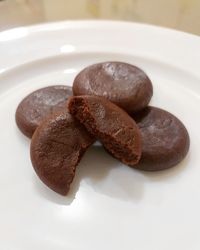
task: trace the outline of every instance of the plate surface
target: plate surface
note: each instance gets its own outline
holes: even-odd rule
[[[24,27],[0,33],[0,138],[1,165],[0,170],[0,205],[1,209],[0,218],[0,249],[13,250],[85,250],[120,249],[155,250],[167,250],[171,249],[192,250],[200,250],[200,212],[200,155],[199,151],[200,139],[199,129],[200,125],[200,38],[189,34],[151,26],[131,23],[104,21],[77,21],[46,24],[25,28]],[[105,153],[101,147],[93,146],[86,154],[78,168],[69,196],[63,197],[46,188],[40,181],[32,168],[29,155],[29,149],[30,141],[19,132],[15,124],[15,111],[18,104],[28,93],[40,87],[55,84],[64,84],[71,85],[76,74],[85,66],[107,60],[118,60],[132,63],[142,68],[150,77],[154,86],[154,94],[151,104],[168,110],[181,119],[189,131],[191,142],[190,152],[185,160],[175,168],[157,173],[139,172],[122,164]]]

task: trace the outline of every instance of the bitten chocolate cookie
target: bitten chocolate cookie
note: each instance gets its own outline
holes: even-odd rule
[[[75,97],[70,97],[68,107],[71,114],[75,116],[87,129],[90,133],[101,141],[104,146],[113,156],[121,161],[126,164],[132,166],[136,164],[139,160],[141,155],[141,139],[140,132],[136,124],[132,118],[123,110],[103,97],[93,96],[79,96]]]
[[[51,86],[39,89],[32,93],[27,96],[19,105],[16,112],[16,122],[18,127],[25,136],[31,138],[34,132],[38,126],[46,117],[54,112],[61,111],[66,108],[66,104],[68,97],[72,95],[72,88],[67,86],[59,85],[55,86]]]
[[[140,129],[142,137],[142,156],[139,163],[133,167],[143,170],[154,171],[163,170],[174,166],[180,162],[186,155],[188,151],[189,147],[189,137],[188,133],[186,129],[179,119],[170,113],[164,110],[157,108],[149,106],[142,111],[132,116]]]
[[[80,95],[95,95],[104,97],[119,106],[125,110],[130,113],[138,111],[142,109],[147,106],[151,98],[153,93],[153,89],[152,84],[150,80],[146,74],[139,68],[129,64],[120,62],[105,62],[92,65],[82,70],[76,77],[73,84],[73,94],[77,96]]]
[[[65,113],[58,113],[53,115],[45,120],[36,130],[33,136],[30,150],[32,163],[35,170],[40,179],[50,188],[56,192],[65,195],[69,192],[70,185],[73,180],[75,173],[76,167],[86,150],[94,141],[94,139],[88,133],[84,127],[67,112]]]

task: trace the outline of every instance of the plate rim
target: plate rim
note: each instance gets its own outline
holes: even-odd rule
[[[13,32],[21,28],[25,28],[30,30],[30,32],[37,32],[41,29],[44,31],[53,29],[53,28],[61,26],[62,27],[67,27],[75,25],[81,25],[79,26],[86,25],[112,24],[116,25],[114,24],[132,25],[156,29],[162,31],[166,31],[174,33],[178,33],[191,38],[200,39],[199,35],[188,32],[174,28],[172,28],[165,26],[147,23],[131,21],[122,20],[118,20],[100,19],[102,20],[96,19],[80,19],[76,20],[64,20],[56,21],[40,22],[35,24],[27,25],[21,25],[17,27],[10,28],[0,31],[0,35],[3,33],[9,32]]]
[[[137,53],[154,58],[159,61],[165,59],[167,63],[174,65],[180,65],[180,68],[200,77],[199,67],[196,65],[200,64],[200,57],[196,51],[200,51],[200,37],[192,34],[149,24],[122,21],[104,20],[70,20],[66,21],[52,22],[27,26],[23,26],[7,30],[0,32],[0,51],[1,55],[0,62],[0,74],[19,65],[27,63],[36,60],[57,55],[73,53],[101,51],[104,52],[119,52],[136,54]],[[91,42],[84,34],[84,32],[94,32],[98,30],[101,35],[103,33],[104,37],[92,37]],[[71,48],[63,51],[62,47],[67,43],[69,38],[73,40]],[[77,30],[85,37],[82,40],[78,41],[76,34]],[[61,32],[63,36],[63,42],[56,38]],[[48,41],[48,47],[45,42],[46,35],[52,38]],[[112,37],[119,38],[119,31],[121,33],[119,42]],[[125,37],[130,36],[130,41]],[[73,37],[67,36],[68,33]],[[115,40],[116,44],[112,44]],[[110,43],[109,47],[106,43]],[[91,34],[88,35],[91,39]]]

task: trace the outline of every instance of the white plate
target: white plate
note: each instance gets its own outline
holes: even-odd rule
[[[200,132],[200,38],[195,36],[171,30],[145,25],[131,23],[100,21],[79,21],[55,23],[11,30],[0,33],[0,118],[0,153],[1,157],[0,182],[0,250],[99,250],[105,249],[114,250],[122,249],[131,250],[200,250],[200,165]],[[32,168],[29,155],[29,141],[18,130],[15,124],[15,109],[25,95],[40,87],[52,84],[71,84],[78,71],[87,65],[106,60],[120,60],[135,64],[145,70],[153,81],[154,89],[154,96],[151,103],[172,112],[181,119],[189,130],[191,141],[190,153],[186,159],[176,168],[157,173],[150,173],[140,172],[123,165],[106,154],[100,147],[92,148],[88,151],[78,168],[75,179],[68,197],[63,197],[46,188],[39,180]]]

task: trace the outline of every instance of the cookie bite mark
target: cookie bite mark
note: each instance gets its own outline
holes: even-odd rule
[[[77,118],[86,128],[91,134],[100,140],[108,152],[112,154],[113,156],[129,166],[133,166],[138,163],[141,155],[141,139],[140,132],[136,124],[132,118],[124,111],[120,108],[114,104],[102,97],[94,96],[79,96],[75,97],[71,97],[69,100],[69,104],[68,107],[71,114]]]
[[[54,114],[44,121],[36,130],[34,134],[32,139],[30,151],[31,155],[31,160],[34,168],[36,172],[39,177],[49,188],[62,195],[66,195],[74,178],[76,167],[80,161],[88,147],[92,144],[95,140],[77,120],[76,120],[67,112],[61,112]]]

